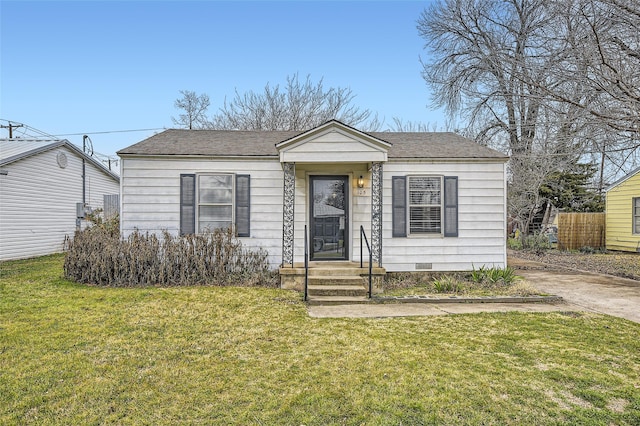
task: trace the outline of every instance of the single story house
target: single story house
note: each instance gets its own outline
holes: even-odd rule
[[[310,259],[314,261],[360,261],[361,226],[371,246],[373,262],[389,271],[460,271],[485,266],[506,267],[506,156],[453,133],[426,133],[364,132],[334,120],[307,131],[255,131],[167,130],[119,151],[121,159],[121,229],[124,237],[134,231],[159,233],[165,230],[174,235],[203,232],[207,229],[233,225],[245,247],[267,249],[272,268],[303,263],[306,228]],[[363,257],[369,258],[365,247]]]
[[[640,252],[640,166],[606,188],[606,248],[609,250],[615,250],[636,252]]]
[[[63,251],[65,236],[72,237],[78,226],[83,226],[83,215],[89,209],[104,208],[105,195],[109,201],[115,198],[114,204],[117,209],[120,185],[119,176],[66,140],[1,139],[0,144],[0,261],[39,256]]]

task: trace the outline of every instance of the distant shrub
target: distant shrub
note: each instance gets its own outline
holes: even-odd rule
[[[523,248],[523,244],[521,239],[520,238],[516,238],[510,237],[507,241],[507,246],[509,249],[516,250],[522,250]]]
[[[552,244],[550,243],[548,235],[540,233],[536,233],[525,236],[522,240],[523,249],[532,251],[539,254],[545,251],[552,249]]]
[[[125,239],[120,238],[119,234],[104,226],[94,226],[75,233],[73,240],[67,240],[64,267],[65,277],[77,282],[120,287],[155,285],[170,286],[199,285],[237,285],[274,286],[278,283],[275,274],[269,269],[268,254],[264,249],[252,250],[244,248],[231,229],[219,230],[209,233],[176,237],[164,231],[160,239],[154,234],[135,232]]]

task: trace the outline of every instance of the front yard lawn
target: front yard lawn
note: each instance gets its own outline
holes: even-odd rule
[[[289,425],[434,424],[640,424],[640,324],[602,315],[566,313],[536,314],[520,313],[373,319],[315,319],[308,316],[300,294],[284,290],[223,287],[133,288],[103,288],[74,284],[62,278],[61,255],[0,264],[0,424],[285,424]]]

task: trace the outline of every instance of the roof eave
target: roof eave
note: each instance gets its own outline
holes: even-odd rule
[[[621,178],[605,188],[604,189],[605,193],[623,183],[637,174],[640,173],[640,167],[638,167],[630,172],[626,175]]]
[[[0,160],[0,166],[4,166],[23,159],[57,148],[65,144],[66,140],[60,140],[43,146],[8,157]]]
[[[0,160],[0,166],[4,166],[26,158],[46,152],[64,146],[71,150],[87,161],[91,162],[96,167],[100,170],[114,179],[118,182],[120,181],[120,177],[108,169],[102,164],[85,153],[79,148],[74,145],[67,140],[60,140],[16,155]]]

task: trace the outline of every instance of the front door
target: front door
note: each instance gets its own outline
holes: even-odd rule
[[[348,200],[348,176],[310,176],[310,227],[311,231],[310,246],[311,260],[348,260]]]

